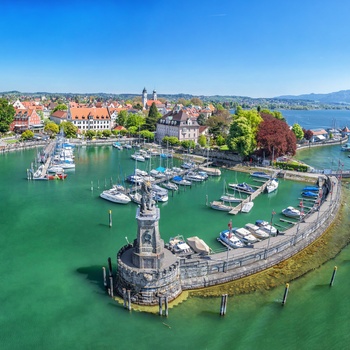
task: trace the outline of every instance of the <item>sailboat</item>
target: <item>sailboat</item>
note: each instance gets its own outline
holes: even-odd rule
[[[242,200],[242,198],[237,198],[235,195],[235,194],[228,193],[227,185],[225,179],[224,182],[224,187],[223,194],[220,198],[221,201],[231,203],[240,203]]]

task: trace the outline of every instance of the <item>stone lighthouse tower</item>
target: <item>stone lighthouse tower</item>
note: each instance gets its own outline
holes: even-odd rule
[[[146,109],[147,103],[147,91],[145,87],[144,88],[142,92],[142,101],[143,109]]]
[[[117,271],[117,290],[120,295],[123,295],[123,290],[130,290],[132,302],[137,304],[150,305],[154,305],[158,303],[159,297],[166,296],[169,301],[173,300],[182,292],[179,271],[179,262],[174,254],[169,250],[164,247],[164,242],[161,238],[159,228],[160,210],[155,205],[152,195],[151,187],[150,183],[143,183],[142,188],[142,199],[140,207],[137,208],[136,219],[138,224],[137,237],[132,245],[125,246],[118,252],[117,259],[118,270]]]

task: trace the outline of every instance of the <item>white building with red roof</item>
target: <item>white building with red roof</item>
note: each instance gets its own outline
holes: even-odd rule
[[[108,108],[84,107],[79,108],[68,108],[67,121],[71,122],[77,127],[80,132],[83,132],[89,130],[100,131],[107,130],[111,130],[112,125],[111,124],[111,119],[110,114]]]

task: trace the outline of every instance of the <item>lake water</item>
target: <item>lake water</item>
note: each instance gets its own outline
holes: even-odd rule
[[[0,337],[2,349],[130,349],[180,349],[347,349],[350,340],[349,325],[350,300],[348,296],[350,285],[350,248],[346,247],[336,258],[303,277],[291,282],[287,305],[281,307],[284,285],[266,292],[229,297],[227,316],[219,317],[220,298],[191,298],[171,309],[167,319],[153,314],[127,311],[104,293],[102,281],[102,266],[107,266],[107,257],[115,261],[116,254],[122,245],[136,237],[136,205],[114,205],[99,198],[99,194],[111,181],[116,182],[133,171],[134,162],[129,159],[130,151],[119,151],[109,146],[81,148],[76,152],[76,171],[68,173],[66,181],[26,181],[26,170],[35,156],[36,149],[0,156],[0,190],[2,195],[0,205],[1,288]],[[283,207],[297,204],[300,191],[304,184],[282,181],[276,194],[258,196],[251,213],[234,216],[212,210],[206,206],[206,201],[217,199],[223,193],[225,183],[240,181],[254,182],[247,175],[223,170],[222,176],[194,186],[170,197],[168,203],[160,204],[160,233],[165,241],[177,234],[201,236],[215,251],[223,247],[215,240],[220,230],[226,227],[230,218],[237,227],[260,218],[269,220],[272,209],[277,212],[276,221]],[[323,164],[329,166],[327,159],[339,157],[339,148],[317,148],[310,158],[310,166],[316,158],[323,159]],[[339,266],[334,286],[329,289],[329,282],[334,265]],[[348,230],[350,217],[348,210],[341,227]],[[108,228],[108,212],[112,208],[113,228]],[[145,163],[139,166],[145,169],[150,165]]]

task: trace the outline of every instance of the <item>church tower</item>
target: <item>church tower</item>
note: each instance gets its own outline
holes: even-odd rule
[[[155,89],[153,91],[153,101],[156,101],[157,99],[157,93]]]
[[[147,103],[147,91],[145,87],[142,92],[142,99],[143,109],[146,109]]]

